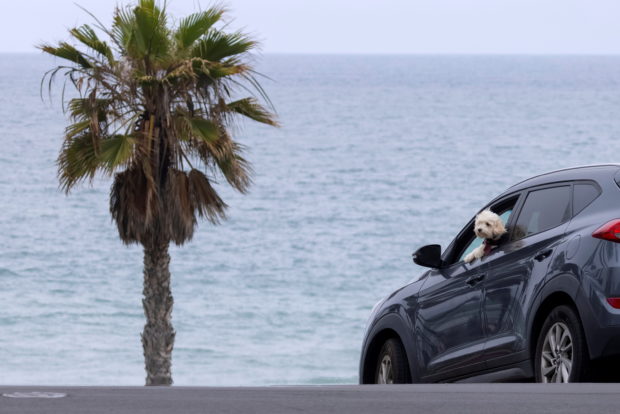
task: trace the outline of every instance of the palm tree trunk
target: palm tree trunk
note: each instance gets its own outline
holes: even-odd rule
[[[171,323],[171,315],[173,303],[170,287],[170,276],[169,267],[170,257],[168,253],[169,242],[153,244],[144,246],[144,276],[143,305],[146,321],[142,335],[143,350],[145,359],[146,379],[146,385],[172,385],[171,366],[171,356],[174,343],[175,333]]]

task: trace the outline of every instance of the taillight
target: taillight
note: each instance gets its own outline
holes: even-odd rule
[[[620,219],[615,219],[610,221],[602,226],[592,233],[592,236],[596,238],[607,240],[615,242],[620,243]]]
[[[607,301],[613,308],[620,309],[620,298],[607,298]]]

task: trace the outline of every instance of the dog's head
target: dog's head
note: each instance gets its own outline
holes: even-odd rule
[[[487,239],[497,239],[506,232],[504,224],[499,216],[489,210],[484,210],[477,215],[475,220],[474,231],[477,237]]]

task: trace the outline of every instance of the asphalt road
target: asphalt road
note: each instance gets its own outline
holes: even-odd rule
[[[620,412],[620,384],[440,384],[432,385],[348,386],[236,388],[198,387],[30,387],[0,386],[0,414],[109,414],[113,413],[150,414],[199,414],[251,413],[255,414],[324,413],[382,414],[395,413],[448,413],[453,414],[472,413],[479,414],[524,413],[599,414]]]

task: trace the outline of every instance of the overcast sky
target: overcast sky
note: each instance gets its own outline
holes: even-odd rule
[[[243,28],[262,40],[264,53],[451,53],[616,54],[620,53],[620,0],[230,0],[223,2],[230,8],[233,28]],[[68,28],[93,20],[75,5],[82,5],[108,24],[117,0],[0,0],[3,6],[0,15],[0,52],[36,52],[32,46],[43,41],[66,40]],[[169,10],[176,16],[183,16],[201,7],[206,8],[211,3],[204,0],[168,0]]]

